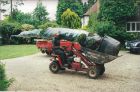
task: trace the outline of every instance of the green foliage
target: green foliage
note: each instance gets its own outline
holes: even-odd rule
[[[7,90],[7,89],[10,85],[12,83],[12,79],[8,80],[6,77],[5,71],[4,64],[3,65],[0,61],[0,91],[4,91]]]
[[[86,40],[86,35],[84,34],[82,34],[77,37],[77,42],[79,42],[82,46],[86,45],[84,43]]]
[[[114,24],[109,22],[105,21],[107,22],[99,22],[101,23],[97,25],[95,29],[96,32],[101,36],[108,35],[118,40],[123,44],[124,44],[126,40],[131,40],[135,38],[134,35],[130,34],[132,33],[128,33],[125,31],[125,27],[122,28],[118,27],[114,26],[116,25],[112,25]]]
[[[2,40],[3,44],[10,44],[10,39],[11,35],[16,35],[20,33],[21,31],[21,25],[20,24],[16,22],[11,22],[13,23],[9,22],[6,22],[4,21],[0,23],[0,27],[1,31],[0,32],[1,32]]]
[[[85,2],[83,5],[83,12],[86,13],[88,9],[88,4]]]
[[[22,24],[21,27],[22,25],[22,30],[25,31],[31,30],[34,29],[34,26],[29,24]]]
[[[129,17],[134,15],[135,13],[135,0],[110,0],[112,1],[108,0],[100,0],[100,12],[98,17],[99,19],[104,21],[104,20],[116,22],[114,23],[118,24],[122,23],[121,24],[126,22]]]
[[[47,29],[49,27],[53,27],[51,28],[58,27],[58,24],[55,22],[47,22],[39,26],[38,27],[38,28],[43,29]]]
[[[12,21],[13,20],[23,24],[30,24],[36,26],[41,24],[40,21],[35,18],[34,19],[32,15],[28,13],[24,13],[16,9],[14,9],[12,13],[13,16],[9,18],[9,21]]]
[[[23,24],[30,24],[35,26],[36,28],[39,24],[40,25],[45,22],[48,21],[47,17],[48,13],[45,8],[41,2],[40,2],[36,5],[38,6],[34,9],[33,14],[33,15],[29,13],[24,13],[20,11],[17,9],[13,9],[12,15],[9,19],[9,21],[13,20]]]
[[[43,2],[38,2],[37,6],[34,10],[33,14],[35,18],[41,22],[45,22],[47,18],[48,13],[42,3]]]
[[[101,24],[100,23],[97,19],[98,15],[99,14],[94,13],[90,15],[92,16],[89,17],[88,27],[89,25],[89,31],[94,33],[96,30],[96,26]]]
[[[74,12],[73,12],[69,9],[67,9],[62,15],[61,17],[62,21],[61,21],[63,26],[70,28],[80,28],[81,24],[81,21],[79,16]]]
[[[59,2],[57,8],[57,12],[56,19],[58,24],[59,24],[63,23],[61,21],[61,16],[63,13],[65,11],[69,8],[70,9],[76,13],[78,14],[78,16],[82,17],[83,15],[83,5],[81,1],[82,0],[59,0]]]
[[[82,26],[82,28],[80,29],[84,30],[88,30],[88,26]]]
[[[119,40],[123,45],[126,40],[131,40],[135,38],[135,36],[133,34],[129,33],[126,32],[125,24],[127,21],[127,20],[129,17],[134,15],[135,13],[135,11],[134,0],[110,0],[112,1],[108,0],[104,1],[105,0],[100,0],[100,10],[99,14],[93,14],[90,16],[89,23],[89,31],[92,32],[96,32],[100,35],[102,36],[107,35],[108,35],[118,40]]]

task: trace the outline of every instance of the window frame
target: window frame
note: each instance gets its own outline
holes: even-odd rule
[[[140,28],[138,31],[137,28],[138,28],[137,25],[140,24],[140,21],[137,22],[127,22],[126,25],[126,31],[129,32],[140,32]],[[132,24],[135,24],[135,30],[131,30],[134,28],[132,28]],[[130,29],[128,31],[128,23],[130,24],[130,28],[129,26]]]

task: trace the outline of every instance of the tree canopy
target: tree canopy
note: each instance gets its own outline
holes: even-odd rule
[[[76,13],[77,13],[79,17],[82,17],[83,13],[83,5],[81,0],[59,0],[59,2],[57,8],[57,12],[56,19],[58,24],[61,24],[61,16],[63,13],[65,11],[69,8],[70,9]]]
[[[67,9],[62,15],[61,17],[62,21],[61,21],[63,26],[65,26],[69,28],[80,28],[81,24],[81,21],[79,16],[74,12],[69,9]]]
[[[36,18],[40,21],[45,21],[47,18],[48,13],[45,8],[45,6],[43,6],[42,2],[38,2],[37,6],[34,10],[33,14],[35,17]]]
[[[116,23],[125,22],[127,19],[128,18],[131,16],[133,16],[135,13],[135,0],[100,0],[100,12],[98,18],[101,20],[105,20],[112,21]]]

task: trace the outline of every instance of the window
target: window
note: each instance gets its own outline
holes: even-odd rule
[[[135,23],[132,23],[132,31],[135,31]]]
[[[140,32],[140,22],[128,22],[126,26],[127,32]]]
[[[127,31],[130,31],[130,23],[127,23]]]
[[[140,23],[137,23],[137,30],[140,31]]]

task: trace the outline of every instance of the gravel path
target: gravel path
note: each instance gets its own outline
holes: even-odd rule
[[[73,71],[68,71],[62,72],[58,74],[53,74],[50,72],[48,67],[50,62],[49,61],[50,58],[45,55],[43,55],[40,53],[34,55],[17,58],[4,60],[2,61],[6,63],[6,68],[8,77],[12,77],[16,79],[9,89],[11,91],[39,91],[58,92],[140,92],[140,55],[135,55],[125,52],[120,52],[121,57],[105,65],[106,69],[106,71],[104,75],[97,79],[96,80],[88,78],[85,73],[77,73]]]

